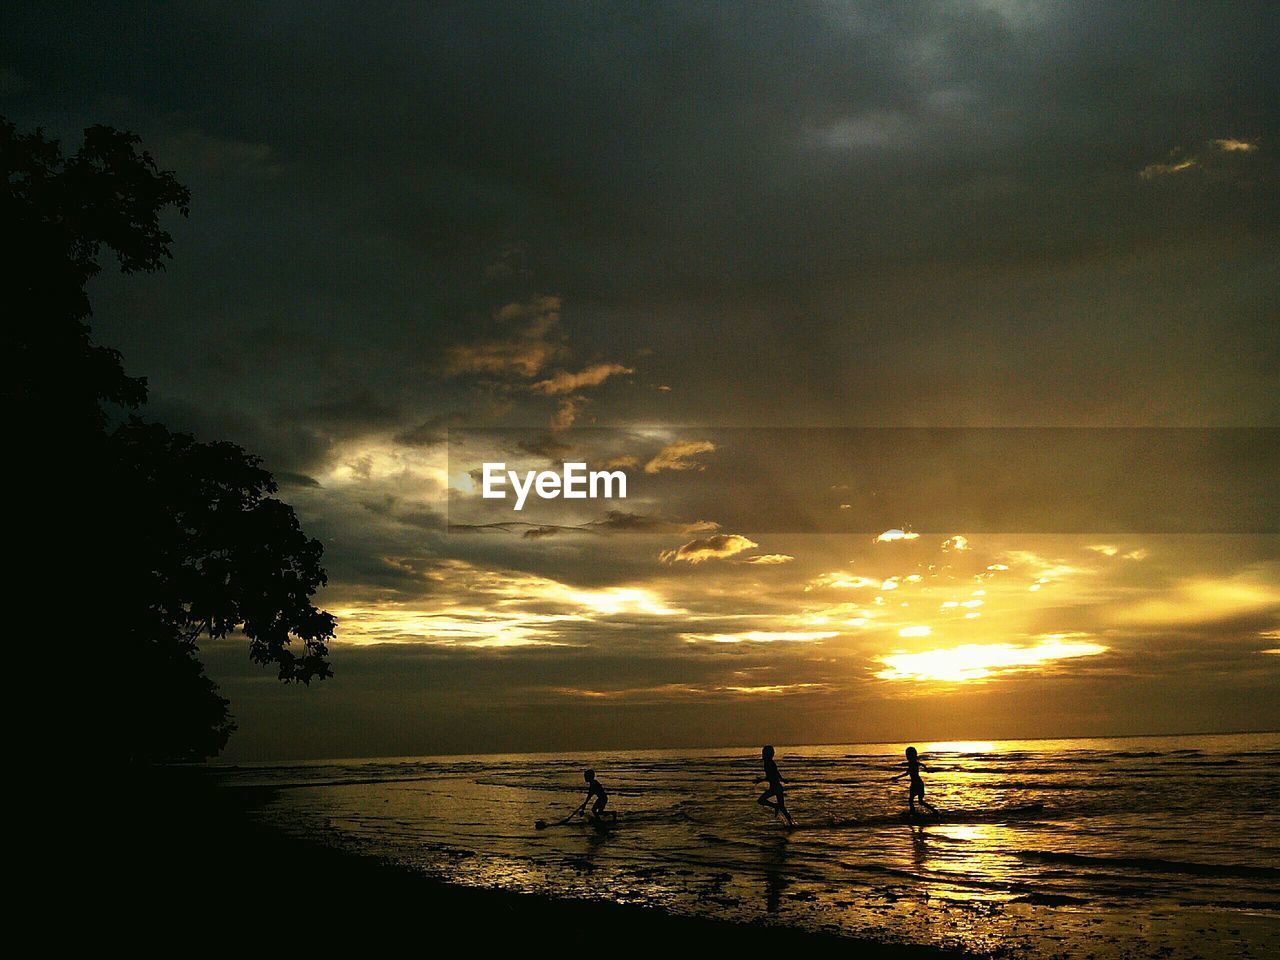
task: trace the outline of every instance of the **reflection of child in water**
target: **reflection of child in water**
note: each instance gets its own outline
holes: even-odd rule
[[[591,817],[596,820],[601,820],[606,813],[605,808],[608,802],[608,794],[596,778],[594,769],[587,769],[584,773],[584,778],[588,784],[587,791],[587,796],[583,803],[583,807],[595,797],[595,801],[592,805],[590,813]],[[615,821],[617,816],[615,811],[607,811],[608,816]]]
[[[927,770],[920,762],[917,750],[914,746],[909,746],[905,752],[907,769],[891,779],[895,781],[905,777],[910,777],[909,786],[909,807],[912,814],[916,813],[915,800],[919,799],[920,803],[931,813],[937,814],[937,810],[925,798],[925,788],[920,775],[920,770]]]
[[[794,821],[785,806],[784,791],[782,785],[785,781],[781,776],[774,759],[774,747],[765,745],[762,749],[762,757],[765,775],[756,779],[756,783],[767,782],[768,786],[758,799],[758,804],[774,810],[775,819],[779,816],[783,817],[789,826],[794,826]],[[776,798],[776,802],[769,799]]]

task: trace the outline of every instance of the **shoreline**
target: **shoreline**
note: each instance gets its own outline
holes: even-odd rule
[[[425,947],[437,936],[485,947],[589,949],[627,953],[649,948],[772,950],[794,948],[812,956],[848,956],[852,950],[868,960],[940,960],[974,955],[936,947],[895,944],[762,923],[749,923],[673,914],[659,908],[454,885],[380,858],[308,842],[255,821],[251,812],[274,796],[273,788],[218,785],[192,772],[154,772],[121,793],[131,823],[119,853],[132,861],[147,887],[139,892],[156,917],[184,918],[194,895],[201,900],[221,894],[227,900],[216,921],[220,935],[288,937],[290,925],[354,928],[355,924],[380,924],[366,935],[384,945],[389,941]],[[269,898],[260,903],[244,903],[244,893]],[[175,936],[190,937],[190,931],[175,927]]]

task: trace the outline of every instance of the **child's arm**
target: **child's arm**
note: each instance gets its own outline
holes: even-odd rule
[[[890,782],[899,780],[908,775],[908,771],[904,771],[890,778]]]

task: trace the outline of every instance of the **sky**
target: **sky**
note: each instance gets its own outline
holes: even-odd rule
[[[74,143],[92,122],[127,128],[192,190],[191,219],[173,221],[174,259],[164,274],[95,280],[95,334],[151,385],[147,415],[204,439],[231,439],[262,456],[324,553],[331,580],[318,601],[339,617],[332,681],[288,688],[249,663],[243,641],[206,644],[201,652],[240,722],[228,759],[1225,731],[1280,728],[1280,528],[1265,471],[1275,463],[1274,433],[1240,444],[1226,428],[1280,428],[1280,16],[1271,4],[979,2],[738,4],[216,4],[9,4],[0,16],[0,114]],[[624,465],[637,488],[626,501],[546,504],[518,522],[475,497],[476,454],[460,437],[479,436],[521,468],[553,468],[569,456]],[[1112,429],[1107,454],[1037,433],[964,464],[920,453],[920,428],[960,428],[980,439],[1008,427]],[[1160,453],[1168,429],[1211,428],[1192,461]],[[797,428],[844,428],[828,444]],[[1017,484],[1031,461],[1043,468],[1031,488]]]

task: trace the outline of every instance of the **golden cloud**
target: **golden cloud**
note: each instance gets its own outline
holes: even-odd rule
[[[1107,557],[1121,556],[1125,560],[1143,560],[1149,556],[1149,551],[1141,548],[1136,549],[1120,554],[1120,547],[1110,544],[1093,544],[1085,548],[1089,550]]]
[[[854,576],[838,571],[819,575],[804,586],[805,593],[813,590],[829,588],[838,589],[859,589],[879,586],[882,581],[860,576]]]
[[[757,643],[790,642],[814,642],[839,636],[839,632],[827,631],[787,631],[754,630],[732,633],[687,633],[681,634],[682,639],[692,643],[702,642],[725,643],[733,644],[750,642]]]
[[[745,537],[734,534],[719,534],[710,537],[695,539],[673,550],[663,551],[660,555],[660,560],[665,563],[684,562],[696,564],[713,559],[721,559],[733,556],[746,550],[756,548],[758,544]]]
[[[1188,153],[1180,148],[1171,152],[1168,162],[1148,164],[1138,173],[1141,178],[1147,180],[1178,174],[1192,169],[1221,167],[1227,161],[1223,155],[1234,155],[1251,153],[1257,150],[1257,144],[1234,138],[1221,138],[1208,141],[1200,148]]]
[[[642,701],[653,702],[694,697],[708,699],[730,697],[777,697],[831,689],[829,684],[812,682],[802,682],[789,684],[727,685],[672,683],[641,687],[634,687],[603,690],[575,687],[550,687],[550,692],[558,696],[576,699]]]
[[[547,395],[563,395],[582,388],[598,386],[613,376],[635,373],[633,369],[616,363],[597,363],[576,373],[561,371],[548,378],[534,383],[529,388],[535,392]]]
[[[576,420],[579,411],[585,401],[579,397],[564,397],[559,401],[556,412],[551,420],[551,429],[558,432],[566,430],[571,427]]]
[[[1258,145],[1253,143],[1236,139],[1227,138],[1225,139],[1215,139],[1213,143],[1215,147],[1224,152],[1242,152],[1246,153],[1255,151]]]
[[[517,326],[509,336],[493,338],[474,343],[453,345],[446,351],[446,371],[452,374],[514,375],[528,378],[537,375],[558,349],[550,337],[559,323],[561,300],[559,296],[538,296],[525,301],[509,303],[493,313],[498,324]]]
[[[568,625],[588,623],[613,617],[664,618],[688,613],[670,603],[656,590],[631,584],[586,589],[534,574],[481,568],[459,560],[439,562],[420,573],[423,578],[441,586],[430,605],[399,602],[352,603],[332,609],[339,622],[339,642],[360,645],[383,643],[409,643],[482,648],[564,644],[561,630]]]
[[[1250,575],[1226,579],[1200,579],[1183,581],[1165,596],[1150,598],[1116,610],[1112,619],[1123,624],[1170,625],[1208,623],[1280,609],[1280,588],[1274,583]]]
[[[1149,164],[1140,171],[1140,177],[1149,180],[1158,177],[1182,172],[1197,166],[1197,160],[1189,158],[1175,163],[1166,164],[1162,163]]]
[[[893,528],[883,532],[876,537],[873,542],[881,543],[885,542],[908,541],[918,539],[920,535],[914,532],[897,528]]]
[[[696,463],[688,458],[702,453],[713,452],[716,448],[711,441],[681,441],[664,446],[644,467],[645,473],[654,474],[663,470],[682,471],[703,469],[702,465]]]

